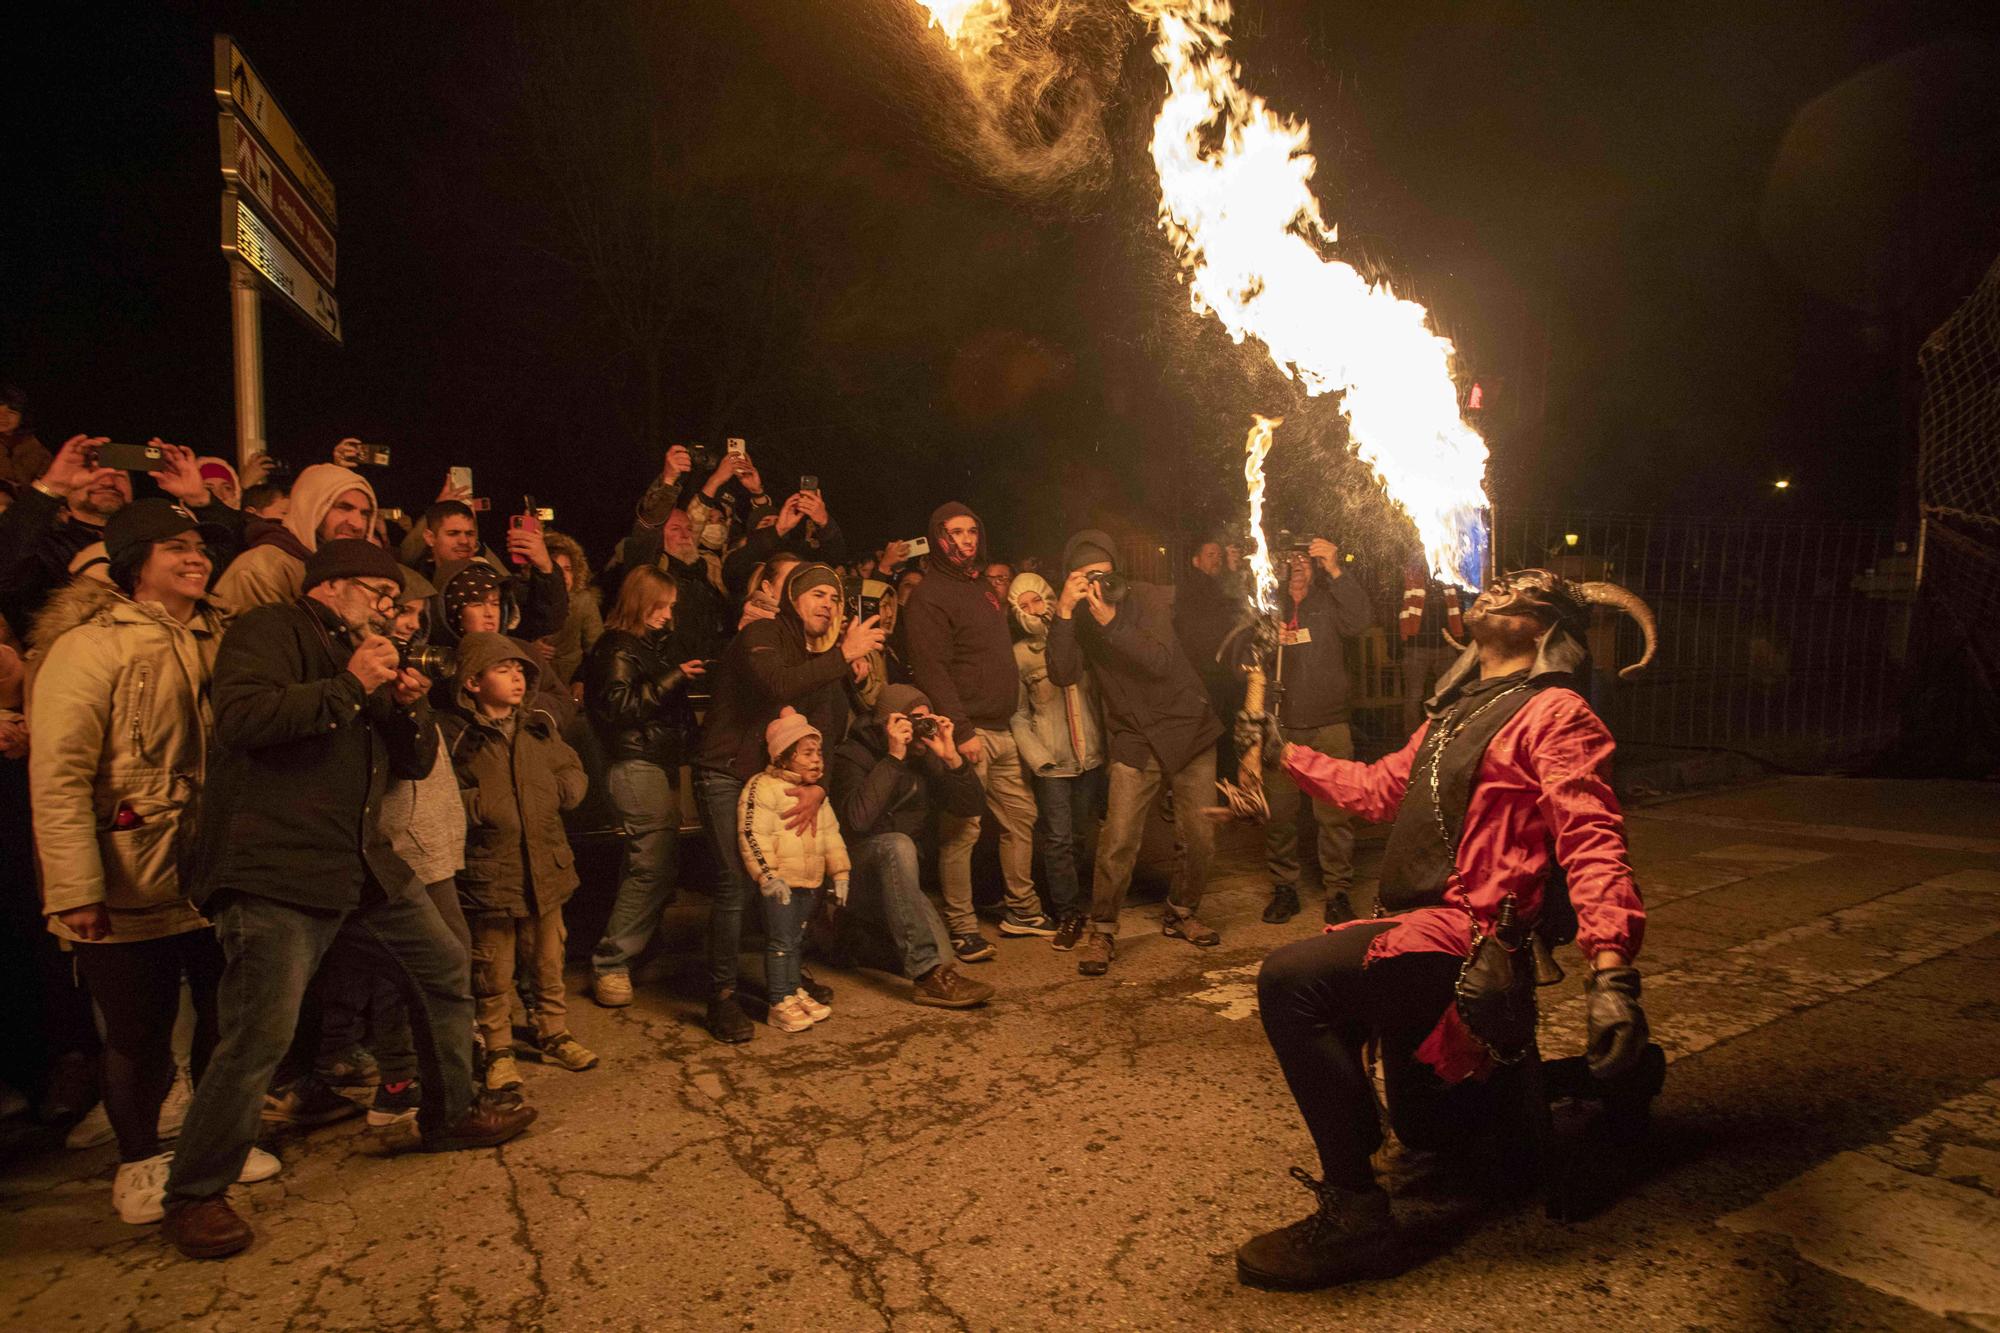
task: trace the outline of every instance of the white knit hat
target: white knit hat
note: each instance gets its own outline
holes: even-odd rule
[[[806,718],[791,707],[785,707],[766,729],[766,743],[768,755],[774,762],[806,736],[821,737],[821,733]]]

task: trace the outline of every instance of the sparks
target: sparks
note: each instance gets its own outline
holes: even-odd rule
[[[1252,539],[1251,566],[1255,583],[1255,597],[1259,609],[1268,612],[1275,610],[1276,577],[1263,521],[1265,491],[1264,460],[1271,447],[1274,429],[1282,423],[1282,418],[1272,419],[1253,414],[1253,424],[1245,441],[1246,456],[1244,471],[1248,491]]]
[[[932,25],[940,29],[951,47],[970,57],[983,56],[1006,39],[1010,29],[1011,11],[1009,0],[919,0]]]

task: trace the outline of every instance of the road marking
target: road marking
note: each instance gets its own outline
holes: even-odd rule
[[[2000,1157],[1990,1145],[2000,1133],[2000,1081],[1901,1126],[1883,1143],[1839,1154],[1766,1195],[1759,1203],[1717,1219],[1722,1227],[1742,1234],[1767,1233],[1785,1237],[1806,1260],[1941,1316],[2000,1330],[2000,1199],[1992,1192],[2000,1183],[1993,1170]],[[1986,1140],[1977,1144],[1941,1141],[1945,1134]],[[1969,1176],[1979,1184],[1956,1183]]]
[[[1858,827],[1845,825],[1797,823],[1789,821],[1712,815],[1657,807],[1631,814],[1632,819],[1697,824],[1712,828],[1824,840],[1877,843],[1924,849],[2000,855],[2000,841],[1996,839]]]

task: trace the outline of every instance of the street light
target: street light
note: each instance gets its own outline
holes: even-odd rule
[[[1781,491],[1788,490],[1792,484],[1788,478],[1779,478],[1774,483],[1774,489]]]
[[[1574,548],[1579,545],[1581,535],[1571,532],[1565,533],[1563,539],[1566,546],[1570,548]]]

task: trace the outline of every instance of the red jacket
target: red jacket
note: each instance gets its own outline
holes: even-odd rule
[[[1620,808],[1608,780],[1615,745],[1607,729],[1581,696],[1566,688],[1544,688],[1502,727],[1487,749],[1472,791],[1445,906],[1408,911],[1370,947],[1370,960],[1411,952],[1470,953],[1472,921],[1491,931],[1503,899],[1512,893],[1520,921],[1531,925],[1540,915],[1551,842],[1567,877],[1579,924],[1578,942],[1587,956],[1608,948],[1635,959],[1644,937],[1644,909],[1631,871]],[[1398,752],[1372,765],[1337,759],[1297,746],[1286,770],[1307,794],[1380,823],[1394,819],[1428,723]],[[1487,1057],[1448,1006],[1437,1030],[1417,1053],[1450,1082],[1487,1072]]]

